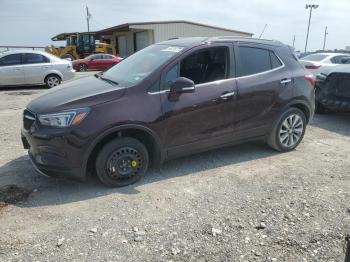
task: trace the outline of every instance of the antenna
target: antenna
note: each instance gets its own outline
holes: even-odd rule
[[[295,48],[295,44],[296,36],[294,34],[293,39],[293,48]]]
[[[259,37],[259,39],[260,39],[265,31],[265,30],[267,26],[267,25],[266,23]]]

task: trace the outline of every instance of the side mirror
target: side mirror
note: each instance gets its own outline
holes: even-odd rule
[[[179,97],[182,93],[191,93],[195,91],[195,85],[193,81],[187,78],[183,77],[180,77],[176,79],[174,83],[171,84],[170,88],[170,92],[168,97],[169,101],[177,101]]]
[[[185,93],[191,93],[195,91],[195,85],[193,81],[187,78],[183,77],[180,77],[176,79],[174,83],[171,84],[170,89],[170,93],[178,93],[176,94]]]
[[[91,58],[88,60],[93,61],[94,61],[94,58]]]

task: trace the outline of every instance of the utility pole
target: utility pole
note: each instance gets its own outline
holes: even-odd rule
[[[327,35],[328,35],[327,26],[325,28],[324,38],[323,49],[324,50],[325,50]]]
[[[90,29],[89,22],[91,18],[91,14],[89,13],[88,6],[86,6],[86,13],[87,27],[87,32],[90,32]]]
[[[320,5],[310,4],[306,4],[305,8],[308,9],[310,9],[309,15],[308,26],[306,39],[305,48],[304,52],[306,53],[307,49],[308,40],[310,27],[312,12],[313,9],[317,9],[319,6]]]
[[[293,39],[293,48],[295,48],[295,42],[296,38],[294,34]]]

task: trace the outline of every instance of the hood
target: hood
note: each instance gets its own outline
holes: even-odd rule
[[[36,113],[52,113],[75,108],[90,107],[102,103],[117,99],[123,96],[126,89],[120,86],[116,86],[102,80],[93,76],[92,76],[79,79],[60,85],[45,92],[40,96],[30,102],[27,106],[28,109]]]

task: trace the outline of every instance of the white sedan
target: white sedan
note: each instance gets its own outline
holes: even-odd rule
[[[62,82],[73,78],[75,72],[72,67],[72,63],[69,61],[61,59],[45,52],[27,50],[29,51],[20,50],[15,51],[7,51],[0,53],[0,86],[32,85],[45,85],[50,88],[57,86]]]
[[[316,53],[304,57],[299,60],[301,64],[305,66],[305,68],[315,75],[315,76],[324,71],[327,71],[333,67],[343,64],[346,64],[350,62],[350,55],[348,54],[336,53]]]

